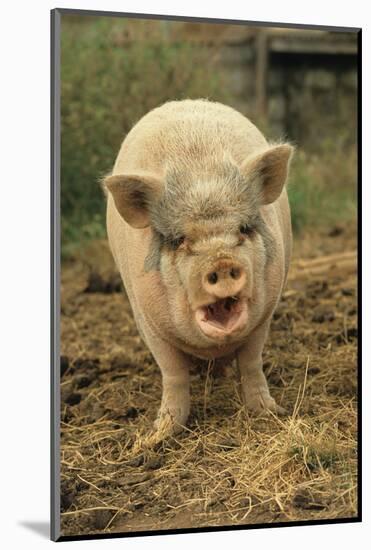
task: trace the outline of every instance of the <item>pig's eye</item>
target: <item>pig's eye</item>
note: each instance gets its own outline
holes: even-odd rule
[[[241,225],[239,229],[241,234],[248,236],[252,235],[254,231],[253,228],[246,224],[242,225]]]
[[[179,248],[183,243],[186,237],[182,236],[180,237],[179,237],[170,241],[170,243],[169,243],[172,249],[175,250]]]

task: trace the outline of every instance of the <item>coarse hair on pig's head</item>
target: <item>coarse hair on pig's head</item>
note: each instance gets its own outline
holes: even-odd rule
[[[266,226],[260,213],[261,206],[274,202],[280,195],[286,180],[292,148],[289,144],[277,144],[249,156],[239,167],[230,156],[208,159],[196,164],[183,162],[167,166],[165,181],[161,181],[152,174],[144,173],[111,176],[106,179],[106,186],[113,196],[117,210],[130,225],[137,228],[152,226],[152,243],[144,266],[146,270],[158,269],[169,292],[178,292],[182,288],[190,308],[194,312],[197,325],[206,337],[215,340],[240,332],[246,324],[248,300],[253,296],[254,279],[263,277],[265,264],[274,257],[275,249],[274,240]]]

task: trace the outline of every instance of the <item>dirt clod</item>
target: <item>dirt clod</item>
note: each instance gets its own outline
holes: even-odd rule
[[[94,515],[92,519],[92,522],[96,530],[103,530],[107,525],[111,519],[113,515],[112,511],[108,510],[94,510]]]
[[[142,454],[138,456],[137,456],[127,462],[127,466],[136,467],[142,466],[144,462],[144,455]]]
[[[63,355],[62,355],[60,359],[60,374],[62,378],[64,374],[65,374],[69,367],[69,360],[67,356]]]
[[[335,226],[329,231],[328,236],[333,237],[337,237],[343,234],[344,232],[344,228],[339,226]]]
[[[74,406],[79,404],[81,400],[81,394],[76,392],[72,392],[65,397],[64,400],[65,403],[71,406]]]
[[[73,490],[69,492],[64,492],[61,496],[61,511],[63,512],[68,510],[72,504],[76,494]]]
[[[81,389],[87,387],[92,383],[94,379],[94,375],[90,374],[92,375],[83,375],[76,377],[76,388]]]
[[[332,322],[335,318],[335,314],[333,310],[331,308],[327,307],[320,306],[316,308],[314,313],[312,317],[312,321],[316,323]]]
[[[321,510],[326,509],[327,505],[319,500],[314,498],[310,491],[303,489],[298,490],[293,498],[293,505],[297,508],[308,510]]]
[[[102,293],[109,294],[122,291],[122,283],[120,277],[116,274],[111,275],[107,278],[105,278],[100,274],[94,271],[91,271],[88,280],[87,285],[84,290],[85,293]]]
[[[134,485],[148,481],[151,477],[150,473],[144,472],[143,473],[139,473],[129,474],[124,477],[123,477],[116,481],[120,484],[120,486],[127,487],[133,485]]]
[[[75,370],[81,370],[79,371],[95,369],[99,368],[100,362],[99,358],[84,358],[78,357],[74,362]]]
[[[157,456],[148,460],[144,466],[145,470],[154,470],[158,469],[162,467],[164,463],[164,457],[162,456]]]
[[[139,413],[139,411],[136,407],[132,406],[131,406],[129,407],[128,407],[122,416],[123,418],[128,419],[133,419],[137,417]]]

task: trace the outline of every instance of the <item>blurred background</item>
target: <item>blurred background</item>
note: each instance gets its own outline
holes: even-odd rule
[[[298,233],[318,227],[336,230],[336,224],[356,223],[356,207],[357,59],[357,37],[353,33],[271,28],[255,28],[251,26],[71,15],[63,15],[61,38],[61,199],[62,255],[64,259],[73,256],[84,243],[105,237],[105,201],[98,180],[112,168],[121,143],[128,131],[146,112],[168,100],[205,97],[231,105],[248,117],[263,131],[269,140],[287,139],[298,146],[290,178],[289,191],[294,230]]]

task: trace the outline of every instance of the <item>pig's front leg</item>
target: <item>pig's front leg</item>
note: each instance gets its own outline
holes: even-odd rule
[[[145,340],[162,373],[162,397],[161,404],[155,424],[155,428],[161,431],[171,433],[178,433],[186,423],[190,412],[190,389],[189,360],[187,356],[160,338],[145,331]]]
[[[270,319],[252,332],[248,337],[244,345],[238,352],[238,364],[240,373],[242,394],[246,408],[255,413],[260,413],[268,410],[280,414],[284,414],[285,410],[277,404],[274,399],[270,394],[266,378],[263,371],[262,351],[265,343],[269,328]]]

